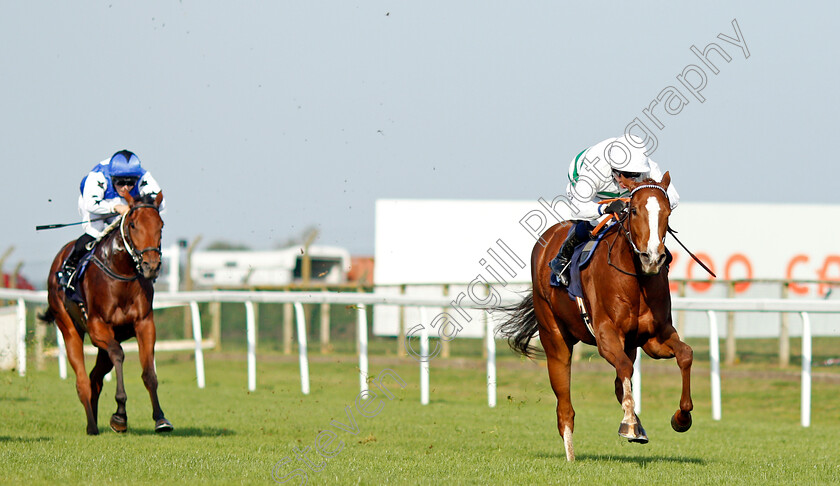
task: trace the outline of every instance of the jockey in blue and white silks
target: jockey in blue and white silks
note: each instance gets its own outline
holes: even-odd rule
[[[81,180],[78,204],[79,212],[82,217],[84,233],[76,242],[62,269],[57,274],[60,285],[67,286],[81,257],[92,247],[93,242],[101,237],[104,229],[120,216],[128,211],[127,201],[117,191],[126,190],[135,198],[150,194],[157,194],[162,190],[150,173],[142,167],[139,158],[133,153],[127,150],[121,150],[98,164]],[[161,201],[160,209],[163,210],[165,201]],[[114,215],[105,219],[98,219],[110,214]]]
[[[577,222],[564,243],[555,259],[549,263],[561,284],[568,286],[568,267],[575,247],[588,240],[594,224],[608,217],[610,213],[619,213],[624,210],[626,204],[621,201],[615,201],[607,205],[598,204],[602,200],[629,196],[630,191],[619,182],[620,176],[637,181],[651,178],[660,183],[663,174],[658,165],[646,155],[642,140],[636,136],[629,135],[607,139],[577,154],[570,164],[568,171],[568,183],[566,191],[568,206],[562,208],[561,216],[566,220]],[[680,198],[673,184],[666,189],[672,211],[677,205]]]

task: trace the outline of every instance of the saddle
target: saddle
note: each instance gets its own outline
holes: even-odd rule
[[[96,247],[96,243],[80,260],[76,271],[71,278],[70,283],[66,289],[65,287],[65,298],[78,304],[83,304],[84,300],[81,291],[81,284],[86,270],[93,256],[93,253]]]
[[[568,287],[562,286],[559,281],[557,275],[552,272],[550,275],[550,286],[566,289],[571,299],[583,296],[580,273],[581,269],[586,267],[593,253],[606,234],[609,227],[599,232],[595,238],[585,242],[574,249],[570,264],[570,282]],[[574,232],[574,226],[569,230]]]

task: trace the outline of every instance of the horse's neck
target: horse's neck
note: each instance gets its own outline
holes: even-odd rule
[[[119,230],[116,229],[111,232],[97,245],[96,256],[102,260],[110,263],[117,269],[129,270],[133,268],[132,259],[125,247],[124,243],[120,235]]]

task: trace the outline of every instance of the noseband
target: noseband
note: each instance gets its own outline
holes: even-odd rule
[[[135,249],[130,238],[126,236],[125,223],[126,220],[135,210],[143,208],[150,208],[159,211],[159,207],[149,204],[142,204],[131,207],[129,210],[120,220],[120,233],[124,246],[134,262],[138,273],[142,274],[141,266],[143,255],[148,252],[156,252],[160,255],[162,255],[162,250],[160,245],[156,247],[148,247],[139,251]]]

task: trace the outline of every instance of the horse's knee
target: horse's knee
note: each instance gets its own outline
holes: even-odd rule
[[[157,388],[158,384],[156,373],[151,369],[142,371],[141,377],[147,389],[152,389]]]
[[[676,359],[678,364],[681,368],[690,367],[693,362],[693,351],[691,347],[681,342],[682,345],[676,351]]]

